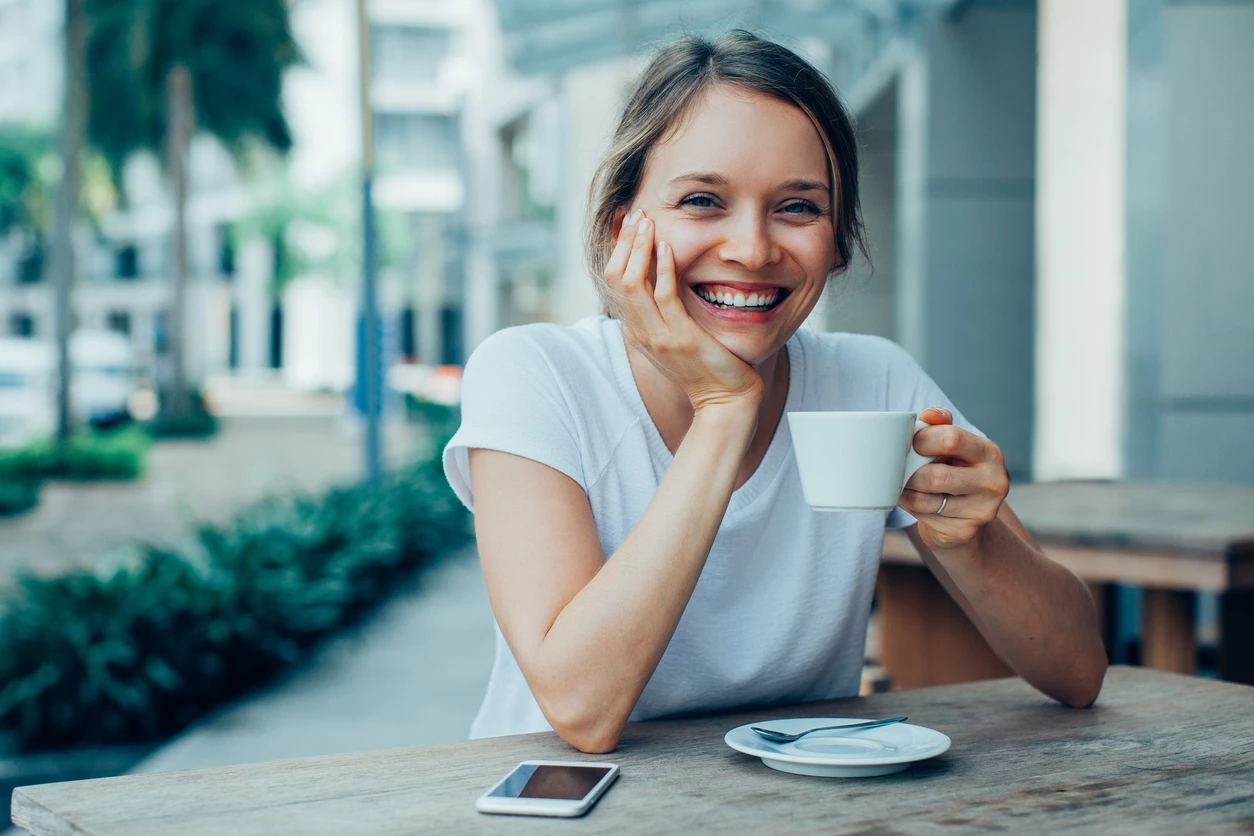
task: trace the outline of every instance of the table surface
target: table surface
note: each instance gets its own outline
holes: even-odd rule
[[[1015,678],[891,693],[846,700],[630,725],[612,756],[582,756],[550,733],[207,769],[18,788],[13,797],[14,821],[39,836],[70,833],[97,836],[302,834],[537,833],[785,832],[926,834],[979,831],[1109,833],[1249,832],[1254,822],[1254,688],[1132,668],[1112,668],[1095,709],[1063,709]],[[725,746],[724,732],[743,722],[785,716],[897,716],[947,732],[954,742],[949,752],[896,775],[862,779],[827,779],[782,774]],[[621,777],[587,817],[569,821],[482,815],[474,810],[474,800],[520,760],[529,759],[612,760],[621,764]]]
[[[1254,553],[1254,486],[1089,481],[1025,483],[1012,486],[1007,502],[1042,545],[1102,546],[1116,548],[1182,551],[1219,557],[1239,550]]]

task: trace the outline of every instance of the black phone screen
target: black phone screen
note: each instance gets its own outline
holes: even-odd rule
[[[489,795],[493,797],[579,800],[585,797],[610,770],[605,767],[542,764],[531,764],[518,767],[496,788]]]

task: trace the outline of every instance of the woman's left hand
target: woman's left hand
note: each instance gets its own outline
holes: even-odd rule
[[[997,515],[1008,493],[1009,481],[1002,452],[994,442],[952,424],[952,415],[943,408],[928,408],[919,418],[932,426],[917,431],[912,442],[919,455],[938,458],[920,468],[909,480],[899,499],[899,506],[917,518],[919,535],[932,550],[949,550],[970,544]]]

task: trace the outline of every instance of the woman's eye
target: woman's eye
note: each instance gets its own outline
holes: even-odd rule
[[[820,214],[819,208],[813,203],[809,201],[799,200],[785,205],[781,211],[790,214],[811,214],[816,215]]]
[[[690,206],[696,208],[710,208],[716,205],[713,196],[697,194],[689,196],[680,201],[680,205],[685,206]]]

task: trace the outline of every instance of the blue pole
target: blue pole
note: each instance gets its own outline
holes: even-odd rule
[[[358,364],[358,391],[364,394],[365,444],[365,464],[366,478],[369,483],[377,482],[381,474],[380,435],[381,385],[381,358],[376,282],[375,229],[372,196],[373,164],[373,117],[369,97],[370,54],[369,31],[365,0],[357,0],[359,47],[359,75],[362,130],[362,194],[363,274],[362,297],[363,330],[362,349],[364,356]]]

